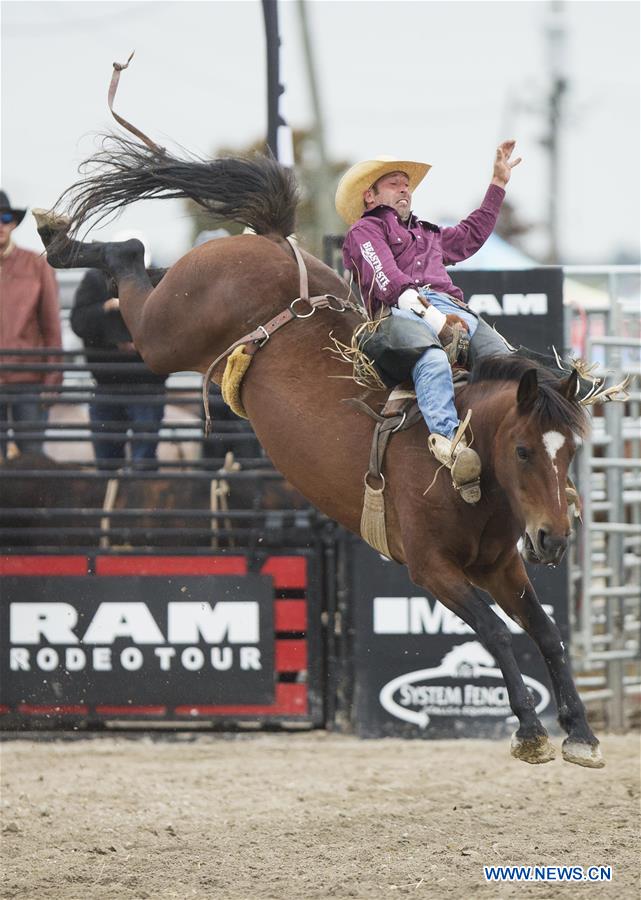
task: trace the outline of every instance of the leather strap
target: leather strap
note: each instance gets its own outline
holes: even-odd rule
[[[369,463],[368,476],[378,479],[382,477],[383,462],[388,443],[392,435],[398,431],[406,430],[421,420],[422,416],[417,404],[413,402],[406,411],[399,415],[386,417],[377,422],[373,435]]]
[[[209,387],[215,370],[219,363],[238,347],[244,345],[244,352],[252,357],[269,339],[273,333],[292,320],[308,318],[318,309],[326,308],[339,312],[343,312],[349,309],[362,313],[361,309],[348,300],[344,300],[331,294],[324,294],[309,298],[308,277],[304,260],[293,237],[286,238],[293,251],[299,270],[299,284],[300,294],[289,306],[267,322],[235,341],[212,362],[203,377],[202,390],[202,397],[205,414],[205,437],[211,433],[211,414],[209,406]],[[308,312],[296,311],[296,304],[300,302],[307,303],[312,309]]]
[[[150,150],[161,155],[166,154],[166,149],[157,144],[148,137],[141,131],[126,120],[114,111],[113,106],[120,78],[120,73],[128,67],[134,55],[133,50],[126,63],[122,64],[115,62],[113,64],[113,73],[108,92],[108,106],[113,116],[120,125],[140,139]]]
[[[376,421],[370,453],[369,466],[367,476],[376,479],[382,479],[382,470],[385,453],[389,440],[394,433],[409,429],[423,418],[418,405],[413,398],[406,398],[404,409],[394,414],[386,414],[387,403],[382,415],[377,413],[363,401],[356,398],[347,398],[344,402],[365,413]]]
[[[308,299],[309,295],[308,278],[306,266],[296,242],[291,236],[287,236],[286,240],[287,240],[294,253],[295,258],[299,269],[300,295],[300,299]]]
[[[411,427],[422,418],[419,408],[413,400],[408,399],[404,410],[401,414],[382,416],[375,413],[360,400],[352,404],[364,410],[377,421],[373,434],[368,471],[365,476],[365,489],[360,528],[362,537],[379,552],[390,558],[394,558],[388,546],[384,495],[385,479],[382,473],[383,461],[389,440],[394,433]],[[372,483],[373,479],[378,483],[376,488]]]

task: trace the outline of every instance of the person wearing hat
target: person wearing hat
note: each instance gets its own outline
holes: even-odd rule
[[[483,355],[507,351],[508,347],[499,336],[467,309],[462,292],[453,283],[445,267],[470,257],[481,247],[493,231],[512,170],[521,160],[511,158],[515,142],[507,141],[498,146],[494,161],[492,179],[481,206],[456,226],[440,228],[414,215],[411,208],[412,194],[431,168],[429,164],[383,156],[357,163],[340,180],[336,195],[336,210],[349,227],[343,246],[343,262],[358,284],[364,304],[371,319],[391,311],[393,316],[421,323],[425,327],[428,346],[412,369],[417,401],[430,432],[428,445],[434,456],[450,469],[454,486],[466,502],[474,504],[480,499],[480,458],[467,444],[464,433],[455,440],[460,425],[455,406],[450,360],[442,347],[449,347],[457,332],[473,337],[478,328]]]
[[[13,208],[6,193],[0,189],[0,349],[34,350],[45,348],[62,349],[60,313],[57,284],[54,273],[45,256],[17,247],[13,241],[13,232],[25,216],[26,210]],[[35,357],[2,355],[2,362],[15,368],[0,372],[0,456],[7,458],[7,431],[11,422],[14,430],[14,443],[20,452],[41,453],[42,439],[21,439],[19,428],[26,430],[44,430],[49,412],[38,396],[43,388],[52,388],[62,383],[62,371],[43,372],[30,370],[29,365],[45,363],[60,363],[60,355],[43,355]]]

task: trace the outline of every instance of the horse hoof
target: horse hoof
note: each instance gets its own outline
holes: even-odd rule
[[[513,757],[522,761],[532,764],[539,764],[546,763],[553,760],[556,756],[556,752],[547,735],[539,735],[532,739],[525,740],[518,737],[515,732],[512,738],[510,752]]]
[[[39,231],[45,229],[53,231],[67,231],[71,223],[71,219],[63,215],[57,214],[51,210],[47,210],[42,208],[32,208],[32,214],[36,221],[36,226]]]
[[[605,764],[599,743],[594,744],[584,743],[576,741],[572,741],[568,738],[564,742],[562,746],[562,756],[565,761],[589,768],[603,768]]]

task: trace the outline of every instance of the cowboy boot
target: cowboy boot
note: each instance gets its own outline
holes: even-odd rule
[[[450,470],[454,488],[460,493],[462,499],[469,504],[476,504],[481,498],[480,480],[481,462],[477,453],[468,446],[463,431],[467,420],[459,428],[456,435],[451,440],[439,434],[431,434],[428,439],[428,446],[435,458]]]

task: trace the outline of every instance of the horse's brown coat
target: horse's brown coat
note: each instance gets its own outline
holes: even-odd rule
[[[526,362],[517,379],[508,369],[464,388],[456,399],[460,415],[471,407],[475,445],[483,464],[481,503],[471,508],[454,492],[445,469],[425,497],[438,465],[427,450],[427,431],[423,423],[394,436],[385,461],[388,543],[395,558],[405,561],[415,583],[427,589],[473,627],[502,670],[519,727],[512,751],[528,762],[546,762],[554,755],[514,659],[509,632],[476,588],[490,590],[496,601],[532,635],[548,664],[562,724],[569,734],[563,750],[566,759],[585,765],[602,766],[596,741],[573,683],[560,634],[541,609],[515,545],[524,531],[541,561],[554,562],[563,554],[570,528],[564,485],[574,445],[570,424],[581,424],[572,400],[575,382],[539,385],[536,367]],[[118,280],[121,310],[138,349],[151,369],[165,373],[189,369],[205,373],[212,362],[233,342],[285,309],[298,296],[298,270],[284,234],[296,201],[288,176],[271,160],[186,163],[149,154],[121,141],[126,156],[106,159],[117,171],[79,183],[75,223],[108,203],[127,204],[143,191],[176,196],[176,172],[180,170],[184,194],[194,196],[193,178],[200,176],[206,202],[221,203],[240,222],[258,223],[261,236],[240,236],[207,243],[183,256],[154,289],[145,273],[140,243],[65,246],[59,235],[51,262],[65,267],[74,256],[110,271]],[[330,333],[347,345],[359,320],[356,313],[323,309],[278,331],[256,355],[242,387],[242,401],[256,433],[275,466],[313,504],[352,531],[358,532],[373,421],[343,401],[358,392],[342,364],[329,353]],[[311,295],[331,293],[347,300],[348,288],[334,272],[306,253]],[[543,443],[544,425],[564,438],[552,467]],[[366,399],[374,408],[386,398],[384,392],[370,392]],[[122,169],[132,183],[123,201],[121,187]],[[47,246],[51,236],[45,227],[40,231]]]

